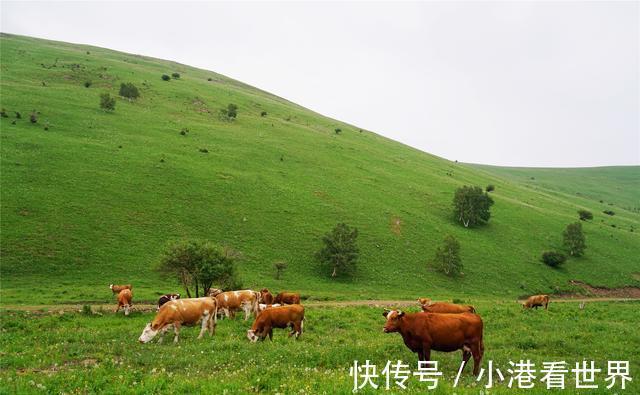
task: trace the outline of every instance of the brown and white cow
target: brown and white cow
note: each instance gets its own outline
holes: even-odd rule
[[[216,299],[211,297],[196,298],[180,299],[167,302],[160,308],[153,321],[146,325],[139,339],[142,344],[151,341],[159,332],[161,336],[159,342],[162,342],[164,335],[169,329],[173,327],[175,335],[173,342],[177,344],[181,325],[191,326],[201,322],[201,328],[198,339],[202,338],[208,328],[210,337],[215,333],[217,305]]]
[[[247,332],[247,338],[252,342],[259,340],[264,340],[268,334],[270,340],[272,340],[273,332],[273,328],[279,328],[284,329],[291,326],[291,331],[288,336],[295,335],[296,339],[303,333],[304,307],[298,304],[284,306],[268,308],[261,312],[256,318],[251,328]]]
[[[158,312],[162,305],[163,305],[170,301],[180,299],[180,294],[165,294],[160,297],[158,301],[158,306],[156,312],[157,310]]]
[[[263,288],[260,292],[260,303],[269,305],[274,303],[274,298],[270,291],[266,288]]]
[[[443,302],[434,302],[430,301],[424,304],[421,304],[421,308],[423,312],[438,313],[447,313],[451,314],[466,313],[476,313],[475,308],[470,305],[460,305],[451,303]]]
[[[124,289],[127,289],[132,290],[132,285],[130,284],[124,285],[120,285],[110,284],[110,286],[109,286],[112,291],[112,293],[117,295],[118,294]]]
[[[132,298],[133,296],[131,290],[127,288],[120,290],[117,296],[118,305],[115,311],[116,314],[120,308],[124,308],[124,312],[125,316],[128,316],[130,310]]]
[[[403,338],[405,345],[412,351],[417,353],[420,361],[429,361],[431,350],[449,352],[459,350],[463,351],[462,357],[465,365],[472,355],[474,362],[473,375],[478,374],[484,351],[483,340],[483,322],[479,315],[467,313],[458,314],[416,313],[408,313],[398,310],[384,310],[383,315],[387,321],[383,328],[384,333],[399,332]]]
[[[273,303],[280,304],[300,304],[300,295],[299,293],[289,292],[279,292],[274,299]]]
[[[258,292],[250,290],[242,290],[222,292],[218,289],[211,289],[208,295],[216,298],[218,305],[218,309],[224,311],[225,317],[235,317],[235,311],[241,308],[244,312],[244,320],[247,321],[251,313],[258,315],[258,302],[260,295]]]
[[[533,295],[528,298],[523,304],[522,302],[523,308],[524,309],[536,308],[544,306],[545,310],[547,310],[550,299],[549,295]]]

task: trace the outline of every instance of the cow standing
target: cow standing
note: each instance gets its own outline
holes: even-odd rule
[[[251,313],[257,316],[258,312],[258,303],[260,296],[258,292],[250,290],[243,290],[223,292],[218,289],[212,289],[209,293],[209,297],[214,297],[217,301],[218,309],[224,311],[225,316],[231,318],[235,317],[235,311],[241,308],[244,312],[244,320],[247,321]]]
[[[123,290],[126,289],[128,289],[132,291],[132,285],[130,284],[124,285],[120,285],[110,284],[110,286],[109,286],[112,291],[112,293],[117,295],[118,294]]]
[[[300,295],[299,293],[289,292],[279,292],[274,299],[273,303],[278,304],[300,304]]]
[[[266,288],[263,288],[260,292],[260,303],[269,305],[274,303],[274,298],[270,291]]]
[[[467,313],[458,314],[416,313],[408,313],[398,310],[385,310],[382,315],[388,320],[382,329],[386,333],[399,332],[403,338],[405,345],[412,351],[417,353],[420,361],[429,361],[431,350],[449,352],[459,350],[463,351],[462,355],[464,367],[471,356],[473,356],[474,362],[473,374],[478,375],[484,351],[483,340],[483,322],[479,315]]]
[[[208,328],[210,337],[215,333],[217,305],[216,299],[211,297],[203,297],[199,298],[180,299],[167,302],[161,307],[153,321],[146,325],[139,339],[142,344],[151,341],[159,332],[161,335],[159,342],[162,342],[164,335],[172,326],[175,334],[174,343],[178,342],[179,334],[181,325],[196,325],[200,320],[201,324],[201,328],[198,339],[202,338]]]
[[[131,305],[132,297],[133,296],[131,290],[127,288],[120,290],[117,296],[118,305],[115,311],[116,314],[120,308],[124,308],[124,312],[125,316],[129,315]]]
[[[268,334],[270,340],[272,340],[273,332],[273,328],[279,328],[284,329],[291,326],[291,331],[288,336],[295,335],[296,340],[303,331],[304,311],[304,307],[298,304],[270,308],[266,309],[259,314],[252,325],[251,329],[247,330],[247,338],[252,342],[259,340],[264,340]]]
[[[549,295],[533,295],[528,298],[522,305],[523,305],[523,309],[537,308],[540,307],[544,306],[545,310],[547,310],[550,299]]]
[[[430,302],[421,305],[422,312],[437,313],[446,313],[450,314],[469,313],[476,313],[475,308],[470,305],[460,305],[451,303],[441,302]]]
[[[174,300],[180,299],[180,294],[165,294],[160,297],[158,301],[157,311],[159,311],[161,307],[162,306],[168,302]]]

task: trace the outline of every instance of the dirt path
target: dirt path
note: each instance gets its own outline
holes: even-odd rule
[[[349,301],[309,301],[304,303],[305,306],[326,307],[338,308],[347,307],[367,306],[376,307],[402,307],[413,306],[417,307],[417,302],[414,300],[353,300]],[[0,310],[28,311],[33,312],[81,312],[84,304],[60,304],[58,305],[0,305]],[[637,298],[615,298],[611,297],[593,298],[567,297],[561,298],[552,298],[552,303],[606,302],[635,301],[640,300]],[[90,304],[93,311],[113,312],[116,303],[110,303],[108,304]],[[133,311],[155,311],[157,305],[151,304],[137,304],[133,306]],[[517,300],[500,300],[499,303],[517,303]],[[487,302],[492,302],[488,299]]]

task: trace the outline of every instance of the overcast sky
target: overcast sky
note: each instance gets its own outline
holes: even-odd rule
[[[1,31],[6,32],[92,45],[168,59],[218,72],[279,95],[323,114],[362,127],[436,155],[465,162],[520,166],[587,166],[640,164],[640,2],[434,2],[412,3],[385,2],[325,3],[199,3],[1,2]]]

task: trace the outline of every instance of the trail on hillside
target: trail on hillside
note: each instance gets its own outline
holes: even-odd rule
[[[90,305],[93,312],[104,313],[113,313],[116,303],[107,304],[103,303],[97,304],[83,303],[85,304],[59,304],[37,305],[0,305],[0,311],[24,311],[37,313],[66,312],[82,312],[84,305]],[[305,306],[314,307],[339,308],[364,306],[375,307],[418,307],[416,300],[350,300],[348,301],[311,301],[304,303]],[[593,298],[562,297],[551,299],[552,303],[582,303],[615,302],[638,301],[640,298],[591,297]],[[132,311],[145,312],[155,311],[158,306],[154,304],[137,304],[133,306]],[[512,303],[516,304],[523,301],[517,300],[496,300],[495,303],[504,304]]]

